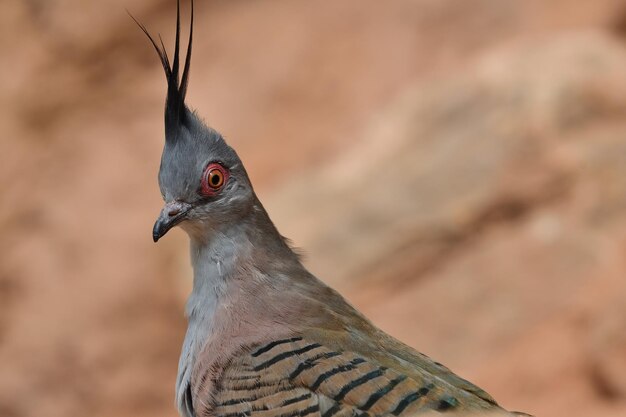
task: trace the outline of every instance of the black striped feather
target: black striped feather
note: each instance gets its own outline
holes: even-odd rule
[[[445,411],[462,408],[463,400],[452,395],[446,395],[447,391],[424,378],[410,377],[349,352],[341,352],[329,349],[319,343],[311,342],[299,337],[289,337],[267,342],[236,358],[225,371],[219,385],[220,391],[216,393],[213,414],[220,417],[356,417],[396,417],[407,416],[421,410]]]

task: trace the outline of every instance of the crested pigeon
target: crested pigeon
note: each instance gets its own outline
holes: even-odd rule
[[[175,226],[180,226],[189,235],[193,277],[193,289],[186,305],[188,327],[181,352],[176,388],[176,402],[181,416],[252,417],[297,417],[404,416],[432,412],[456,411],[483,414],[491,412],[508,414],[489,394],[428,357],[405,345],[377,328],[337,293],[307,271],[296,254],[276,229],[256,195],[241,160],[218,132],[207,126],[185,103],[189,77],[193,27],[193,4],[192,0],[190,33],[182,74],[180,78],[180,5],[178,0],[175,49],[171,65],[162,40],[159,45],[143,25],[135,20],[157,52],[166,75],[165,140],[158,177],[159,186],[165,203],[153,228],[153,240],[157,241]]]

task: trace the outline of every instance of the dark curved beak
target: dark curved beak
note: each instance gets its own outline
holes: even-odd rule
[[[179,201],[174,201],[166,203],[154,225],[153,230],[153,239],[155,243],[168,232],[172,228],[184,220],[188,212],[191,208],[191,204]]]

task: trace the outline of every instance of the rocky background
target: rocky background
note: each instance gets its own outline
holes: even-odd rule
[[[391,0],[291,1],[197,0],[194,57],[188,102],[237,149],[278,228],[305,252],[309,268],[343,293],[379,326],[482,386],[508,408],[548,416],[626,416],[626,2],[609,0]],[[179,348],[185,328],[183,305],[190,286],[186,236],[178,230],[154,246],[150,229],[161,205],[156,179],[163,138],[164,77],[153,50],[125,12],[125,7],[172,46],[175,10],[174,0],[4,0],[0,5],[0,196],[0,417],[175,416],[173,389]]]

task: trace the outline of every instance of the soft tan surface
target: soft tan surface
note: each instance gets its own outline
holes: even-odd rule
[[[238,149],[263,200],[281,232],[305,249],[310,269],[342,292],[381,327],[486,389],[505,407],[540,415],[609,416],[626,414],[626,256],[626,3],[619,1],[435,1],[251,2],[198,0],[196,37],[189,102]],[[16,0],[0,4],[0,124],[2,128],[0,160],[0,416],[174,416],[173,391],[176,364],[185,324],[181,311],[189,284],[186,236],[177,231],[155,246],[150,240],[151,225],[161,205],[156,179],[163,134],[162,113],[165,83],[154,53],[123,10],[127,8],[169,42],[173,37],[174,1],[114,0],[105,2]]]

